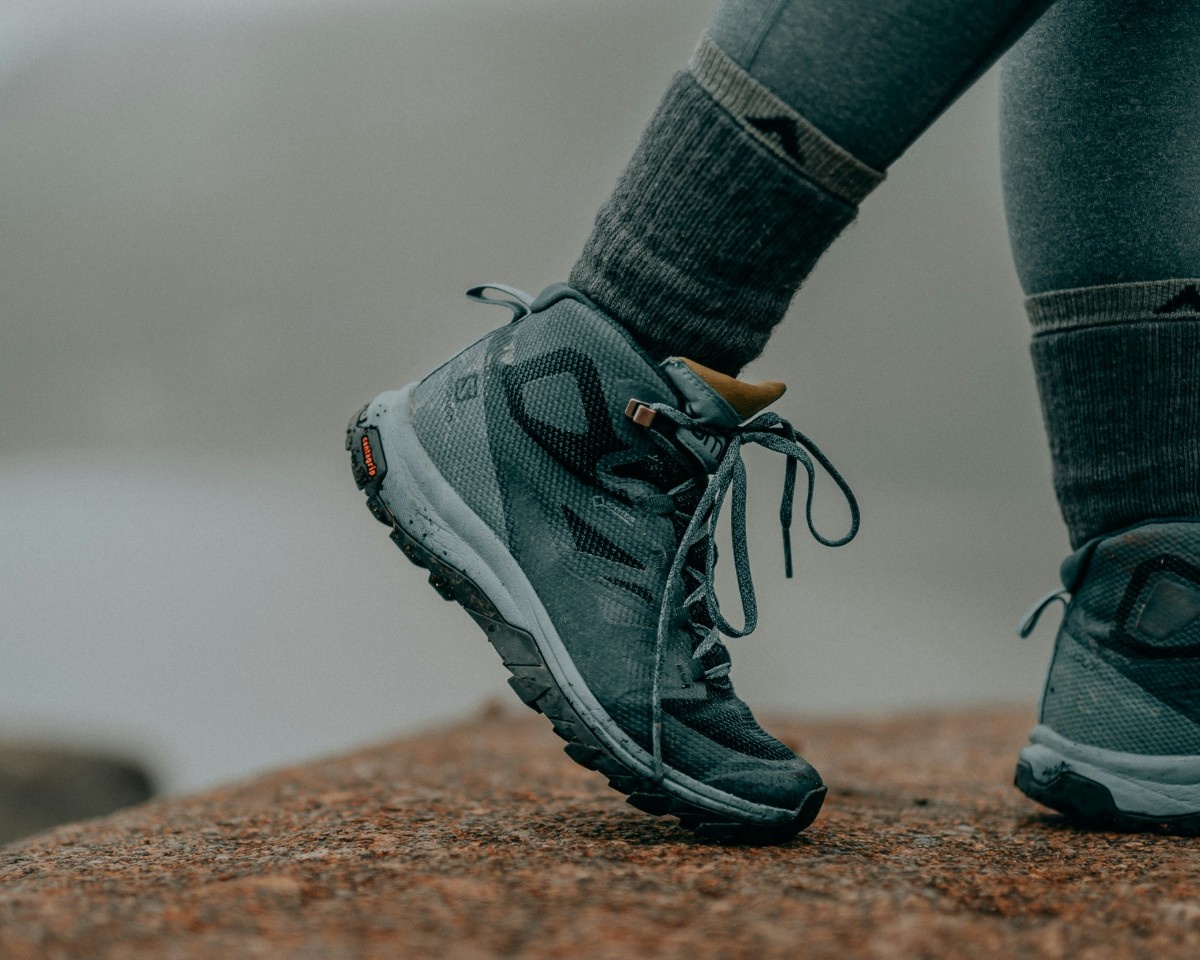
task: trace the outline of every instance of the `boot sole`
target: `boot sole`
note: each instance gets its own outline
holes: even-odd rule
[[[1021,751],[1015,774],[1015,785],[1030,798],[1089,828],[1127,832],[1149,832],[1188,836],[1200,835],[1200,757],[1143,756],[1117,752],[1070,741],[1041,725],[1030,734],[1031,743]]]
[[[672,816],[702,839],[733,844],[773,844],[790,840],[817,817],[827,791],[823,785],[813,788],[794,810],[770,807],[724,793],[669,768],[661,782],[651,775],[651,756],[635,745],[592,698],[581,678],[564,675],[575,670],[532,589],[514,590],[511,583],[519,578],[514,561],[506,552],[509,584],[504,584],[488,563],[442,516],[467,512],[482,526],[440,475],[419,444],[407,416],[409,388],[381,395],[352,417],[345,436],[356,484],[366,495],[368,509],[377,520],[391,529],[391,538],[413,564],[429,571],[428,582],[445,600],[459,602],[483,631],[511,674],[508,683],[523,703],[548,718],[571,760],[599,773],[636,808],[654,816]],[[503,548],[490,531],[477,537],[493,555]],[[422,491],[432,486],[444,504],[440,511]],[[479,581],[491,577],[486,589]],[[500,611],[518,609],[517,615]]]

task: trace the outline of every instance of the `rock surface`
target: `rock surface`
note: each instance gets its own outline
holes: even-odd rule
[[[992,711],[848,721],[778,721],[771,726],[821,768],[831,788],[822,816],[794,842],[777,848],[715,848],[631,809],[598,778],[567,761],[544,722],[495,710],[467,723],[195,796],[162,799],[102,820],[66,826],[0,851],[0,957],[10,960],[68,958],[299,958],[670,957],[874,957],[1194,957],[1200,954],[1200,843],[1173,838],[1079,832],[1025,800],[1007,784],[1032,711]]]

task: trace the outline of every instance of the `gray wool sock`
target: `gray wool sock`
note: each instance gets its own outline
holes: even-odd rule
[[[1051,449],[1056,493],[1075,548],[1095,537],[1150,519],[1200,517],[1200,279],[1181,279],[1099,286],[1049,292],[1028,297],[1026,304],[1034,333],[1032,353]]]
[[[634,155],[596,219],[594,227],[569,281],[625,326],[657,358],[681,353],[716,369],[734,373],[759,354],[805,276],[825,250],[857,214],[857,205],[884,177],[845,152],[746,73],[705,36],[686,70],[675,78],[647,128]]]

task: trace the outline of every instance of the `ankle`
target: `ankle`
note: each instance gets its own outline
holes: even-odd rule
[[[735,372],[760,353],[802,281],[827,247],[855,217],[858,203],[883,178],[831,142],[704,38],[687,71],[677,75],[651,121],[634,156],[596,218],[594,229],[571,273],[570,282],[611,315],[620,319],[657,359],[681,352],[713,368]]]
[[[1027,307],[1034,330],[1032,353],[1050,443],[1056,492],[1075,547],[1097,536],[1157,518],[1200,517],[1200,281],[1181,279],[1108,285],[1043,293],[1028,298]]]

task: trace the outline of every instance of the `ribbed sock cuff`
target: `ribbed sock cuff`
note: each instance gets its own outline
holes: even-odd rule
[[[1200,280],[1183,279],[1093,287],[1037,294],[1026,301],[1034,333],[1032,354],[1051,449],[1056,493],[1075,548],[1097,536],[1155,518],[1200,517]]]
[[[743,71],[706,39],[702,42],[689,70],[675,77],[625,171],[599,214],[569,281],[627,327],[657,357],[680,353],[731,374],[758,355],[816,260],[856,215],[856,203],[882,178],[836,146]]]
[[[883,181],[886,175],[868,166],[837,145],[803,117],[742,69],[706,34],[701,40],[688,65],[688,70],[704,90],[739,123],[747,134],[757,140],[808,179],[847,204],[856,206]]]

